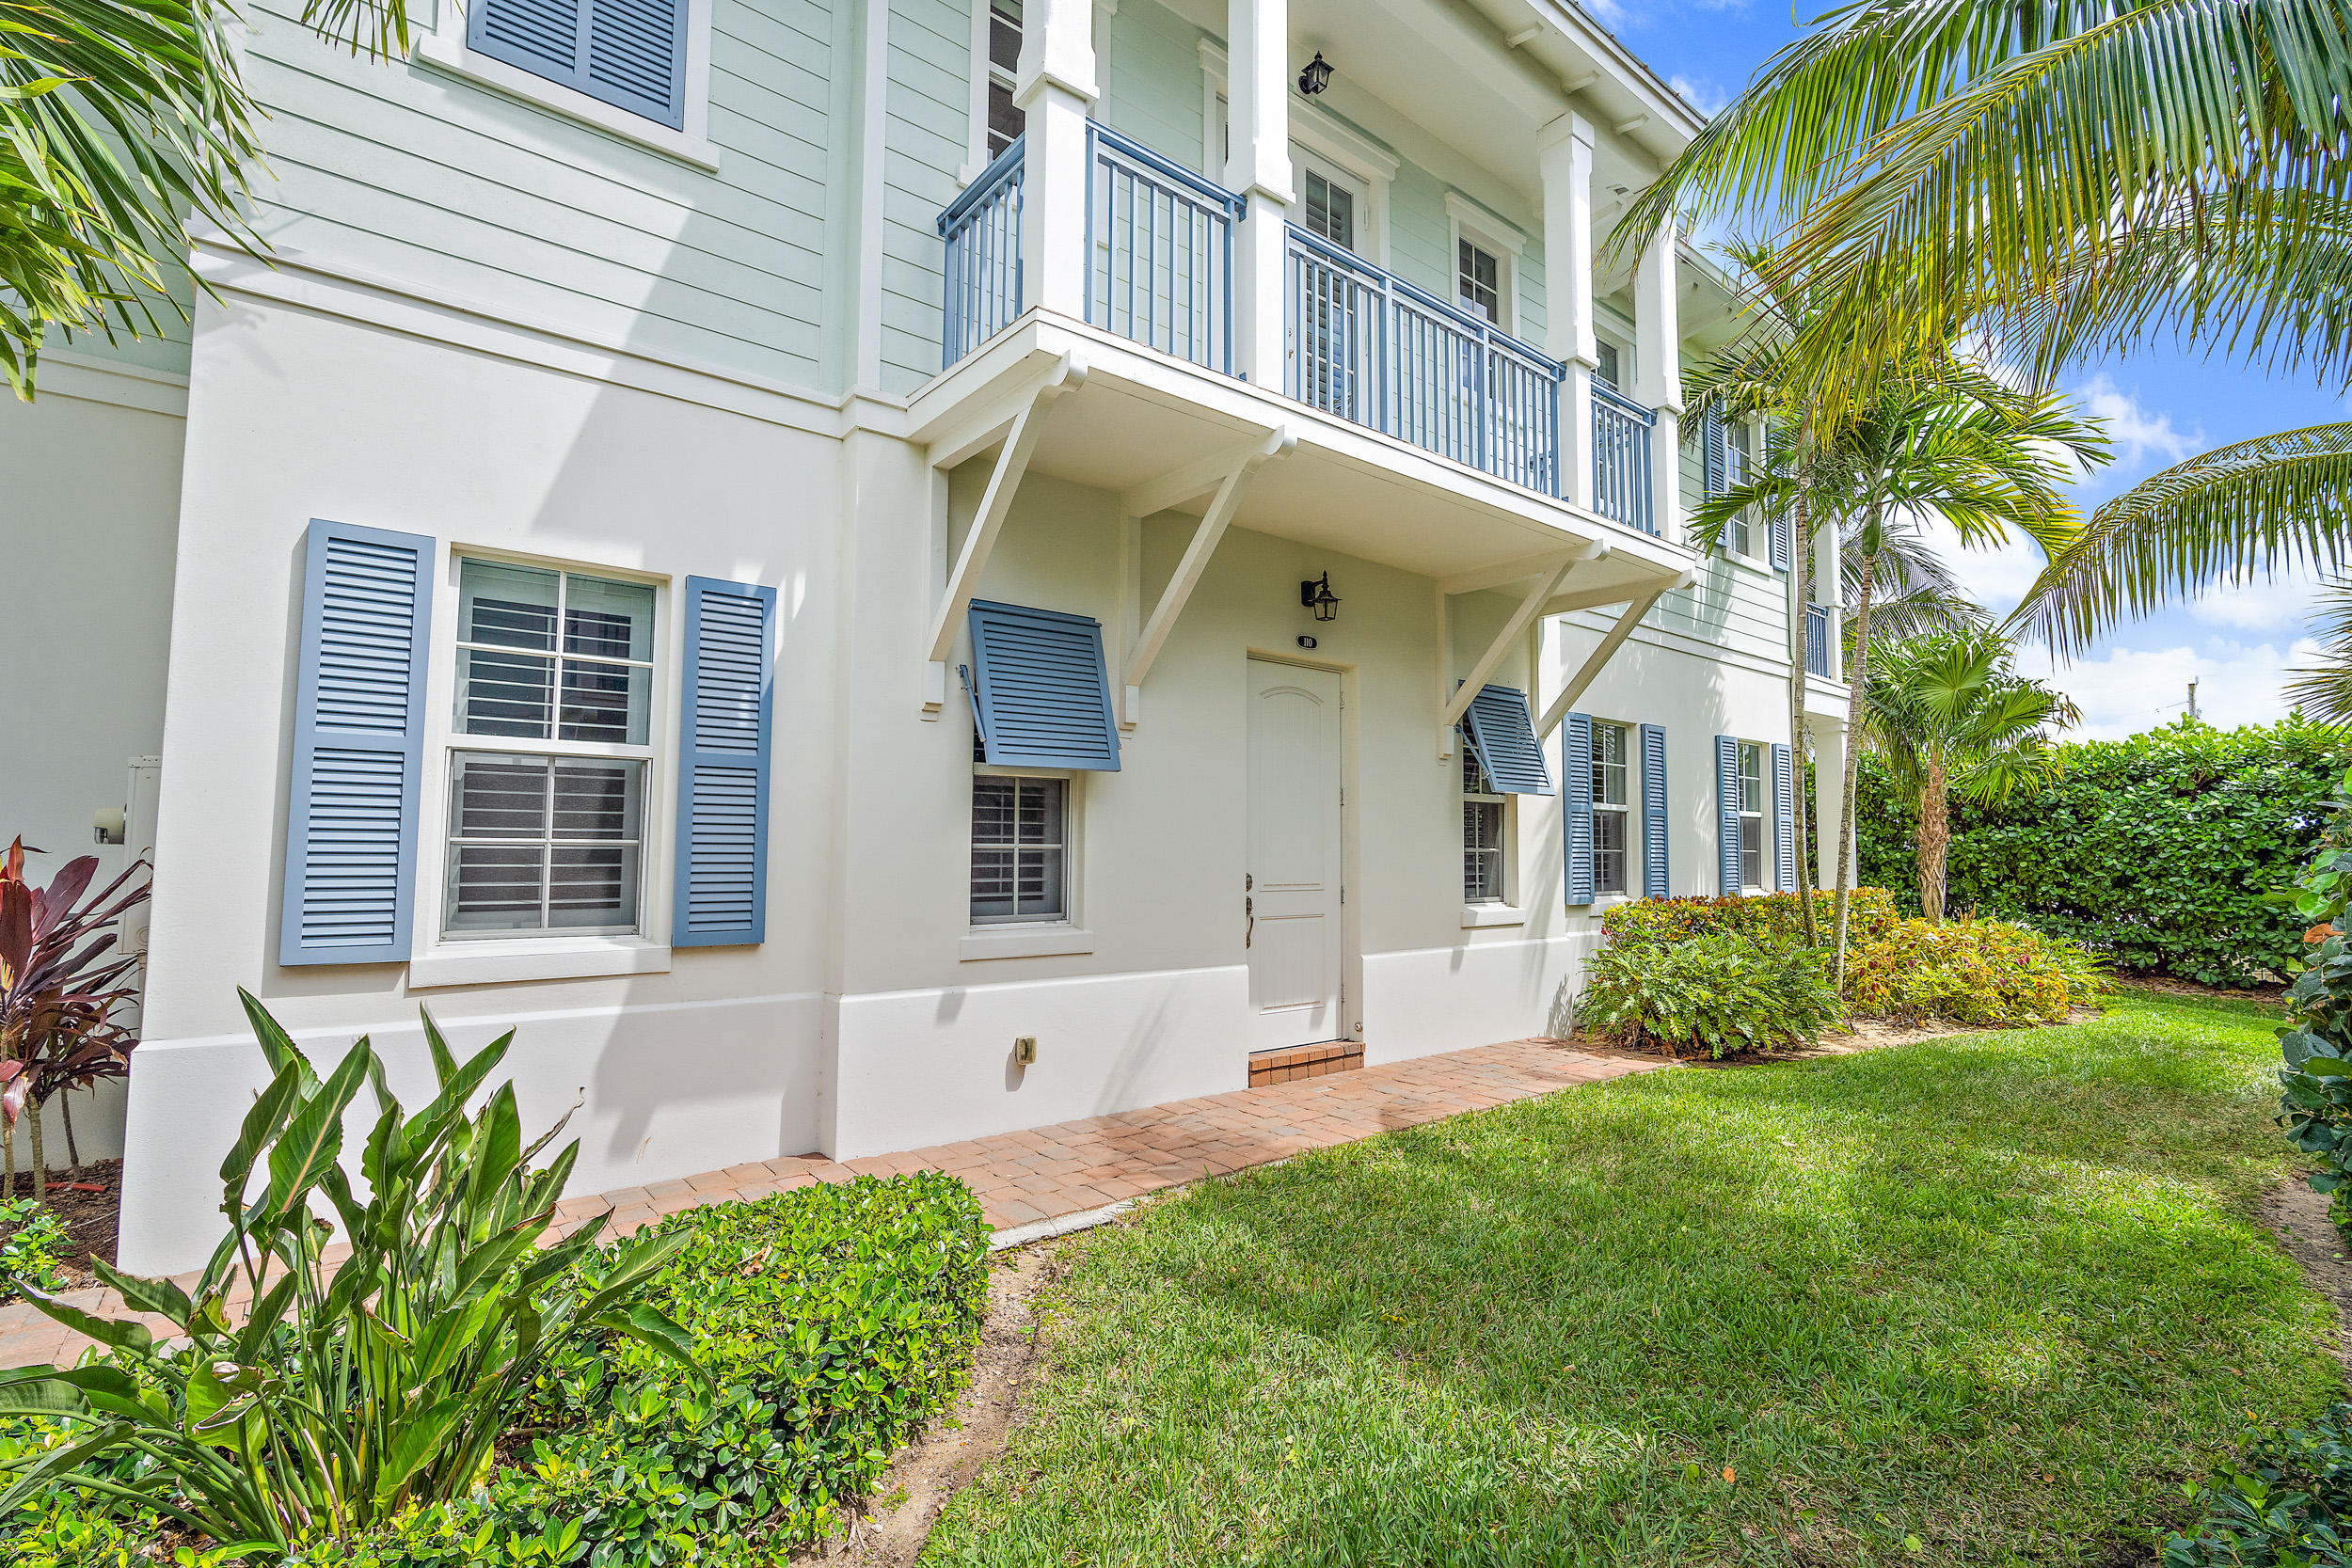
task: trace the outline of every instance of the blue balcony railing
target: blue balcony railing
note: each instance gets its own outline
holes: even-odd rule
[[[1287,341],[1285,391],[1317,409],[1391,435],[1514,483],[1551,495],[1559,494],[1558,392],[1565,374],[1561,365],[1473,316],[1294,226],[1286,243]]]
[[[1247,200],[1103,125],[1088,126],[1089,180],[1087,231],[1090,269],[1086,320],[1121,336],[1213,370],[1230,373],[1232,364],[1233,235]]]
[[[937,227],[946,243],[943,323],[943,365],[951,365],[1015,320],[1022,312],[1021,215],[1025,140],[1017,136],[940,215]]]
[[[1658,532],[1653,510],[1652,452],[1653,413],[1596,378],[1592,385],[1592,404],[1595,509],[1604,517],[1647,533]]]
[[[1808,674],[1825,679],[1832,678],[1832,616],[1828,607],[1809,604],[1806,608],[1805,629],[1805,667]]]

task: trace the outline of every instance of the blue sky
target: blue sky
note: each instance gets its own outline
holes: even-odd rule
[[[2200,711],[2223,726],[2280,717],[2281,669],[2310,661],[2308,645],[2298,650],[2311,594],[2310,583],[2298,579],[2221,591],[2121,627],[2100,646],[2068,665],[2028,652],[2020,665],[2070,693],[2084,711],[2083,735],[2115,737],[2168,721],[2184,711],[2188,680],[2198,679]],[[2082,505],[2091,507],[2173,462],[2233,441],[2344,417],[2346,404],[2311,380],[2276,379],[2224,362],[2186,356],[2162,343],[2106,365],[2081,367],[2060,384],[2111,423],[2117,460],[2078,487]],[[1703,110],[1715,110],[1822,8],[1815,0],[1583,0],[1588,9]],[[2007,610],[2034,574],[2039,557],[2023,546],[1992,555],[1955,552],[1955,563],[1982,602]]]

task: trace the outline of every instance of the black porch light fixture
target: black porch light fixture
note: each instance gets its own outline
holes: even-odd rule
[[[1318,50],[1311,61],[1303,68],[1298,79],[1299,89],[1303,95],[1312,97],[1325,91],[1333,73],[1333,69]]]
[[[1337,608],[1341,601],[1331,591],[1327,570],[1317,579],[1302,580],[1300,584],[1302,606],[1312,610],[1314,619],[1319,622],[1329,622],[1335,620]]]

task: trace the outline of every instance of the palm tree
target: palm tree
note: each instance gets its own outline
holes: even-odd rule
[[[2352,579],[2340,577],[2328,581],[2309,620],[2310,629],[2321,645],[2322,665],[2311,668],[2292,669],[2286,673],[2295,677],[2284,685],[2284,694],[2306,717],[2322,723],[2340,726],[2352,725]]]
[[[2077,519],[2064,489],[2080,467],[2104,462],[2108,447],[2103,431],[2080,420],[2063,399],[2022,392],[1949,356],[1926,356],[1908,378],[1880,377],[1865,402],[1851,404],[1832,417],[1817,413],[1803,466],[1785,461],[1768,446],[1768,462],[1749,483],[1710,498],[1693,514],[1692,533],[1704,548],[1713,548],[1728,518],[1752,506],[1766,515],[1793,513],[1802,499],[1811,516],[1837,520],[1842,548],[1860,557],[1850,625],[1848,750],[1841,789],[1841,823],[1851,823],[1857,783],[1864,694],[1868,683],[1875,593],[1888,560],[1917,561],[1919,526],[1930,517],[1947,523],[1965,546],[1995,546],[2020,531],[2049,553],[2074,536]],[[1839,984],[1842,988],[1852,853],[1851,832],[1840,832],[1834,888]],[[1806,397],[1810,381],[1790,381],[1788,395],[1792,404]]]
[[[1997,803],[2020,786],[2042,782],[2058,771],[2058,758],[2048,743],[2050,727],[2074,722],[2080,715],[2065,695],[2011,672],[2010,642],[1997,633],[1980,628],[1938,634],[1894,645],[1868,682],[1864,736],[1916,810],[1916,885],[1922,913],[1930,922],[1944,920],[1952,798],[1985,806]]]
[[[1874,562],[1863,552],[1863,531],[1858,521],[1842,531],[1838,546],[1842,601],[1851,606],[1861,599],[1866,576],[1871,580],[1873,630],[1890,643],[1940,633],[1989,627],[1994,620],[1990,610],[1966,595],[1952,569],[1915,520],[1905,518],[1882,531],[1881,548]],[[1842,631],[1847,664],[1854,658],[1850,615]]]
[[[156,301],[177,313],[167,290],[186,268],[185,226],[192,218],[209,220],[260,252],[268,248],[240,214],[249,166],[261,151],[252,125],[257,110],[242,81],[227,33],[241,21],[227,0],[0,0],[0,373],[22,398],[31,397],[40,346],[50,330],[138,336],[157,331]],[[376,55],[409,48],[405,0],[306,0],[301,21],[324,36]]]
[[[2044,384],[2067,363],[2166,339],[2277,371],[2307,371],[2338,389],[2352,376],[2352,312],[2342,308],[2352,260],[2352,165],[2341,155],[2345,103],[2352,102],[2352,0],[1853,0],[1772,59],[1634,204],[1611,241],[1619,250],[1644,244],[1670,214],[1772,213],[1794,224],[1777,263],[1834,300],[1791,352],[1823,373],[1824,401],[1867,400],[1872,380],[1909,364],[1916,349],[1979,334]],[[2077,539],[2054,557],[2014,618],[2063,650],[2077,649],[2120,619],[2216,580],[2247,581],[2297,562],[2341,568],[2352,535],[2352,423],[2331,422],[2241,444],[2177,465],[2100,508]]]

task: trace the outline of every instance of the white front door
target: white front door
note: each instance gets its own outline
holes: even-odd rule
[[[1343,1038],[1350,1032],[1342,1018],[1343,926],[1342,893],[1341,674],[1251,658],[1249,673],[1247,919],[1248,927],[1249,1014],[1248,1050],[1258,1051]]]

